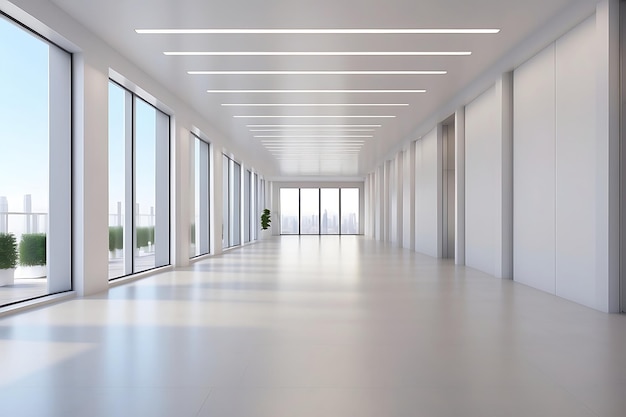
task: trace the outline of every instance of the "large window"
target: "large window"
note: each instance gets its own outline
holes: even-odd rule
[[[360,193],[358,188],[345,188],[341,190],[341,198],[340,202],[341,214],[341,234],[358,234],[359,232]]]
[[[210,242],[209,191],[209,144],[192,134],[191,136],[190,157],[190,165],[191,195],[190,207],[191,211],[190,216],[191,220],[190,229],[190,256],[191,258],[209,253],[210,249],[209,242]]]
[[[281,234],[321,235],[328,234],[360,234],[359,222],[360,214],[360,188],[281,188],[279,193],[280,199]]]
[[[109,82],[109,280],[170,264],[170,219],[169,182],[170,178],[169,161],[169,117],[156,108],[113,82]]]
[[[320,206],[319,202],[320,194],[320,190],[316,188],[314,189],[304,188],[300,190],[300,234],[319,234],[320,231],[319,226],[319,219]]]
[[[0,306],[60,292],[71,290],[71,92],[71,58],[70,54],[46,40],[0,15],[0,169]]]
[[[320,199],[321,227],[320,234],[339,234],[339,188],[324,188],[320,190]]]
[[[250,170],[246,170],[244,178],[244,243],[247,243],[251,241],[252,210],[252,206],[253,198],[251,185],[252,179],[252,174]]]
[[[299,234],[298,220],[299,218],[299,189],[295,188],[282,188],[280,191],[280,228],[281,234]]]
[[[241,165],[225,155],[223,157],[223,247],[226,248],[241,245],[241,225],[242,221],[241,210]]]

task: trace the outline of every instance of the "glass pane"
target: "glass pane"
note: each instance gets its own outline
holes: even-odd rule
[[[125,276],[124,259],[124,229],[126,200],[125,202],[126,148],[126,91],[117,85],[109,82],[109,138],[109,219],[109,279]]]
[[[251,181],[251,172],[247,169],[244,178],[244,242],[246,243],[250,242],[251,236],[250,230],[251,222],[251,189],[250,185]]]
[[[299,220],[299,189],[285,188],[280,188],[280,201],[281,225],[280,234],[298,234],[299,230],[298,226]]]
[[[319,201],[319,188],[311,189],[304,188],[300,190],[300,234],[319,234],[319,222],[320,218],[319,213],[320,206]]]
[[[134,272],[140,272],[155,267],[155,244],[168,244],[168,242],[155,242],[156,173],[156,109],[140,99],[135,98],[135,165],[135,223]]]
[[[339,188],[329,188],[327,189],[321,189],[321,199],[320,203],[321,209],[321,234],[339,234]]]
[[[250,226],[251,240],[257,240],[258,217],[258,181],[256,173],[252,173],[251,184],[251,220],[250,219],[251,224]]]
[[[190,257],[194,257],[200,255],[200,238],[199,240],[200,228],[198,228],[200,212],[200,169],[200,140],[192,135],[192,143],[190,147],[190,187],[192,191],[190,194],[190,231],[189,229],[190,240],[189,253]]]
[[[0,305],[11,303],[71,289],[69,270],[62,276],[59,265],[65,263],[69,265],[70,203],[69,187],[63,184],[70,184],[70,150],[69,55],[6,19],[0,15],[0,111],[0,242],[4,248],[16,246],[14,251],[4,252],[0,260]],[[56,171],[59,160],[64,165],[63,170]],[[50,227],[53,219],[56,223]]]
[[[194,135],[192,135],[192,145],[190,148],[190,175],[192,194],[191,192],[190,217],[190,257],[198,256],[209,253],[209,171],[208,167],[209,145]]]
[[[229,171],[230,159],[223,154],[223,191],[222,195],[223,207],[222,232],[222,247],[226,248],[230,247],[229,230],[230,230],[229,223],[230,214],[229,216],[230,205],[229,203],[230,199],[230,188]]]
[[[341,234],[359,234],[359,188],[346,188],[341,190]]]
[[[231,222],[232,228],[232,246],[237,246],[241,244],[241,166],[234,161],[232,165],[233,171],[232,191],[233,206]]]

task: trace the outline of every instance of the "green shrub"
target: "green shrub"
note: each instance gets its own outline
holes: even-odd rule
[[[19,246],[19,264],[23,266],[35,266],[46,265],[46,235],[42,233],[38,233],[36,234],[23,234]]]
[[[267,230],[270,226],[271,221],[270,214],[270,210],[266,208],[267,209],[264,209],[262,214],[261,217],[261,226],[262,230]]]
[[[123,249],[123,226],[110,226],[109,229],[109,251],[113,251],[117,249]]]
[[[16,267],[18,255],[17,250],[16,237],[12,234],[0,233],[0,269],[11,269]]]
[[[136,244],[137,248],[146,247],[148,246],[148,242],[154,243],[154,226],[150,227],[136,227]]]

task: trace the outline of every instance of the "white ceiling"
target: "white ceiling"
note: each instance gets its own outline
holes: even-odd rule
[[[590,0],[427,0],[238,0],[218,1],[196,0],[109,0],[101,2],[78,0],[52,0],[59,6],[201,113],[213,126],[227,137],[272,163],[276,170],[267,176],[363,176],[394,149],[417,135],[421,126],[481,76],[526,39],[541,31],[556,16],[568,16],[572,22],[559,21],[563,25],[573,25],[582,13],[591,13],[595,2]],[[271,34],[138,34],[135,29],[373,29],[473,28],[498,28],[501,32],[494,34],[348,34],[343,33]],[[360,52],[418,52],[471,51],[470,56],[411,56],[395,55],[369,56],[347,55],[167,56],[163,52]],[[414,71],[441,70],[445,75],[385,74],[233,74],[189,75],[189,71]],[[277,90],[408,90],[425,89],[426,93],[412,92],[370,92],[208,93],[207,90]],[[267,104],[271,106],[226,106],[222,104]],[[251,128],[247,125],[273,125],[268,127]],[[247,118],[233,116],[272,116]],[[357,117],[353,116],[396,116],[392,117]]]

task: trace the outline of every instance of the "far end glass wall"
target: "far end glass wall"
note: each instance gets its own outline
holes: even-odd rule
[[[336,234],[360,234],[359,222],[360,214],[360,188],[280,188],[281,234],[321,235]]]
[[[209,144],[192,134],[191,134],[192,143],[190,147],[190,168],[191,190],[192,188],[190,207],[191,211],[190,216],[191,221],[190,228],[190,258],[206,254],[208,254],[210,249],[209,244],[210,221],[209,220]]]
[[[295,188],[282,188],[280,191],[280,234],[299,234],[299,208],[300,204],[299,199],[299,189]]]

